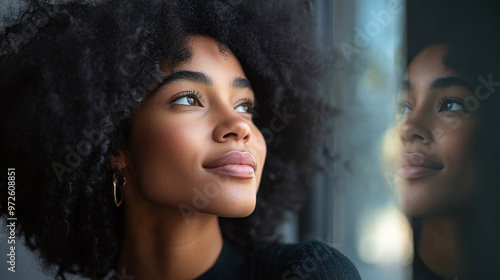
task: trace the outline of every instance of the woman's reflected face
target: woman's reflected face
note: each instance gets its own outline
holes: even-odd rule
[[[397,170],[397,188],[399,201],[403,209],[408,215],[422,217],[443,214],[458,209],[465,204],[471,195],[476,182],[475,173],[475,140],[478,124],[478,106],[470,101],[473,94],[472,88],[469,82],[454,71],[444,66],[443,61],[447,51],[445,45],[433,45],[426,48],[414,58],[409,67],[403,91],[399,97],[399,110],[400,120],[398,124],[399,142],[399,158]]]

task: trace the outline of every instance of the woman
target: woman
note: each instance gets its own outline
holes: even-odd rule
[[[442,277],[453,279],[457,276],[462,265],[459,252],[463,243],[459,234],[461,221],[464,217],[464,208],[470,201],[477,178],[475,159],[477,152],[475,138],[478,126],[479,112],[472,110],[466,101],[473,95],[472,86],[453,70],[445,68],[442,61],[446,55],[446,46],[442,44],[430,45],[415,57],[408,68],[407,88],[400,102],[401,114],[406,115],[399,127],[401,150],[398,174],[402,180],[398,185],[399,196],[404,212],[413,217],[422,217],[421,229],[417,236],[416,256],[415,263],[419,262],[421,258],[428,267]]]
[[[498,199],[497,193],[489,186],[496,180],[497,168],[488,158],[493,155],[499,155],[492,144],[498,129],[493,126],[499,101],[495,89],[500,72],[498,67],[500,60],[498,54],[499,40],[484,36],[497,29],[496,14],[498,8],[490,1],[480,1],[472,3],[459,3],[455,1],[443,1],[429,9],[431,2],[424,2],[408,6],[409,22],[408,26],[409,66],[399,103],[400,120],[398,128],[400,143],[400,150],[398,194],[401,205],[406,214],[413,218],[415,253],[413,268],[413,279],[496,279],[498,275],[491,263],[483,262],[482,258],[499,260],[496,256],[487,252],[486,247],[497,248],[498,240],[488,238],[491,232],[499,232],[494,222],[499,208],[490,208],[485,211],[482,206]],[[477,243],[480,240],[489,240],[489,245]],[[485,227],[486,220],[490,224]]]
[[[319,70],[310,37],[311,9],[307,2],[225,1],[111,1],[47,5],[33,2],[18,24],[7,28],[3,35],[2,77],[0,83],[4,97],[2,127],[10,136],[2,145],[3,167],[16,167],[16,216],[28,246],[37,251],[48,268],[55,268],[60,279],[71,273],[98,279],[116,271],[142,279],[360,279],[353,265],[337,251],[319,242],[286,245],[274,244],[274,230],[286,212],[297,208],[317,161],[315,153],[325,131],[321,120],[327,113],[319,96],[314,93],[314,79]],[[26,33],[27,22],[32,22],[36,32]],[[23,40],[12,43],[13,34],[23,34]],[[9,216],[7,204],[1,204],[2,213]]]

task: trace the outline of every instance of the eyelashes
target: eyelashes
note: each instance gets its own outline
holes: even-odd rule
[[[253,114],[254,110],[255,104],[253,100],[249,98],[247,98],[234,109],[239,112],[238,108],[243,107],[244,107],[243,111],[240,112],[245,113]]]
[[[197,106],[202,107],[202,105],[201,100],[203,95],[196,91],[192,90],[189,90],[191,91],[182,92],[176,95],[171,99],[170,103],[174,106]]]
[[[463,99],[453,96],[444,96],[439,100],[438,107],[438,112],[454,112],[467,111],[465,103]],[[400,115],[406,115],[412,113],[413,109],[411,105],[408,101],[403,101],[398,103],[397,114]]]
[[[191,90],[183,92],[178,94],[171,98],[170,103],[173,107],[182,106],[189,106],[204,107],[202,100],[203,95],[197,91]],[[244,113],[253,114],[255,105],[255,102],[251,98],[247,98],[240,102],[239,101],[234,110],[240,113]]]
[[[440,101],[440,111],[452,111],[450,112],[459,111],[466,111],[465,106],[464,100],[461,99],[453,96],[443,96]]]
[[[398,104],[397,110],[397,114],[399,115],[403,115],[410,114],[412,111],[412,109],[408,102],[404,101]]]

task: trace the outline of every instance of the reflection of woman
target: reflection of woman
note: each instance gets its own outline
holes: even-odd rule
[[[489,1],[480,1],[472,3],[460,3],[456,1],[424,2],[409,6],[409,50],[410,62],[404,89],[399,102],[402,119],[399,125],[400,151],[398,194],[403,210],[413,218],[414,225],[415,255],[413,269],[414,279],[497,279],[484,269],[491,265],[476,265],[484,261],[471,256],[492,259],[494,255],[488,255],[482,246],[477,246],[477,241],[498,230],[494,225],[476,232],[473,227],[478,224],[477,213],[481,212],[483,217],[495,217],[498,212],[480,210],[482,204],[491,200],[483,195],[488,188],[483,178],[490,178],[494,169],[484,167],[494,149],[485,145],[496,129],[491,126],[498,98],[492,89],[499,76],[498,39],[484,36],[497,29],[495,22],[497,7]],[[500,245],[497,241],[491,240],[490,246]],[[490,196],[494,198],[496,193],[490,192]]]
[[[402,179],[399,185],[399,196],[404,211],[411,216],[423,218],[416,248],[416,257],[421,258],[427,267],[439,276],[453,279],[458,275],[461,265],[460,252],[462,243],[459,236],[459,227],[464,207],[469,201],[477,180],[475,168],[475,140],[479,112],[472,110],[466,101],[473,93],[469,82],[453,70],[445,68],[443,61],[447,51],[446,46],[442,44],[429,46],[417,55],[410,64],[407,77],[406,90],[400,101],[400,113],[405,115],[405,119],[401,122],[399,129],[401,148],[399,175]]]
[[[25,17],[45,17],[45,21],[37,21],[37,32],[14,47],[3,42],[23,32],[26,21],[7,29],[2,40],[5,54],[1,59],[2,118],[1,129],[10,136],[1,144],[2,168],[14,167],[16,171],[16,217],[27,244],[39,253],[45,264],[57,269],[59,278],[72,273],[100,279],[113,270],[146,279],[359,279],[356,269],[344,256],[322,243],[310,242],[294,245],[265,245],[273,236],[275,227],[287,211],[296,208],[316,161],[314,150],[322,138],[321,101],[313,92],[313,77],[317,66],[305,26],[311,22],[308,4],[296,1],[273,3],[264,1],[107,1],[89,4],[71,4],[47,7],[33,3]],[[6,199],[2,199],[2,214],[7,215]]]

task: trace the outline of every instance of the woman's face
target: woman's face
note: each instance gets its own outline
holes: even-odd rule
[[[397,185],[398,196],[403,209],[410,216],[424,216],[444,214],[456,210],[468,200],[476,182],[474,167],[475,139],[478,119],[477,104],[470,103],[473,93],[469,82],[453,71],[443,66],[443,58],[446,54],[446,47],[442,45],[433,45],[425,49],[413,60],[409,66],[405,88],[399,98],[401,120],[398,126],[399,140],[399,159]]]
[[[133,118],[129,145],[126,152],[126,176],[128,181],[125,196],[125,204],[151,204],[173,208],[179,211],[195,211],[227,217],[243,217],[249,215],[254,209],[266,153],[265,141],[261,133],[252,120],[252,109],[255,96],[238,60],[229,49],[221,50],[220,45],[210,37],[197,35],[190,37],[188,43],[192,56],[189,60],[174,69],[166,69],[166,81],[153,96],[146,100]]]

